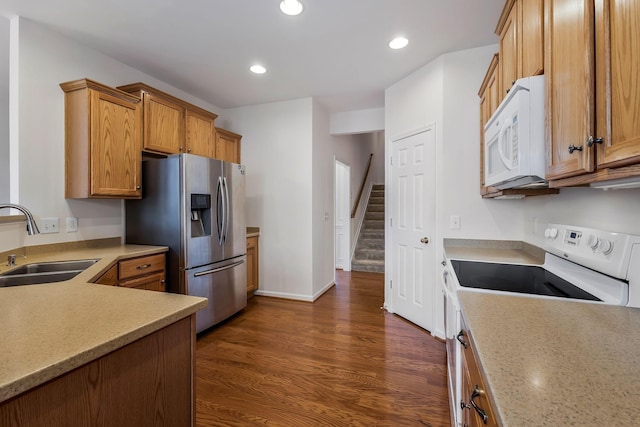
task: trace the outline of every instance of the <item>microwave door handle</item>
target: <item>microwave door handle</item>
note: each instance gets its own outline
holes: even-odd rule
[[[510,132],[510,125],[508,121],[505,121],[500,131],[498,139],[498,150],[501,160],[506,168],[510,171],[513,167],[513,161],[505,155],[504,151],[503,140],[505,133]]]

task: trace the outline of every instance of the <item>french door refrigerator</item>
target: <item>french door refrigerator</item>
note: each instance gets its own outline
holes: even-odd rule
[[[131,244],[144,244],[169,246],[167,268],[167,291],[208,298],[208,307],[196,313],[196,331],[200,332],[235,314],[246,306],[246,238],[244,166],[189,154],[179,154],[160,159],[148,159],[143,162],[142,171],[143,199],[126,201],[126,243]]]

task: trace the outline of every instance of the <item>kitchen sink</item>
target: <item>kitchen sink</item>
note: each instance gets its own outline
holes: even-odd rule
[[[0,287],[6,287],[26,285],[59,282],[68,280],[74,277],[99,260],[97,259],[49,262],[27,264],[4,273],[0,274]]]
[[[0,274],[0,277],[4,276],[27,275],[43,273],[82,271],[94,264],[99,259],[89,259],[87,260],[66,261],[33,263],[24,265],[5,273]]]
[[[73,271],[52,272],[44,273],[12,275],[0,275],[0,287],[6,287],[36,284],[58,282],[69,280],[83,271],[81,270],[77,270]]]

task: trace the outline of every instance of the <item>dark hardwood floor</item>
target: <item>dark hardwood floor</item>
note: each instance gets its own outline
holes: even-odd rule
[[[383,274],[338,271],[335,286],[313,304],[265,297],[253,297],[242,313],[199,337],[196,348],[196,426],[245,426],[256,425],[289,426],[449,426],[449,416],[446,374],[445,346],[425,331],[395,315],[388,313],[380,308],[383,302]]]

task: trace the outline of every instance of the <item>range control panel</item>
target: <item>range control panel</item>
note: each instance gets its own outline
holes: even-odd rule
[[[608,275],[627,280],[627,273],[633,244],[640,244],[640,236],[566,225],[554,224],[549,224],[545,230],[545,250],[556,255]]]

